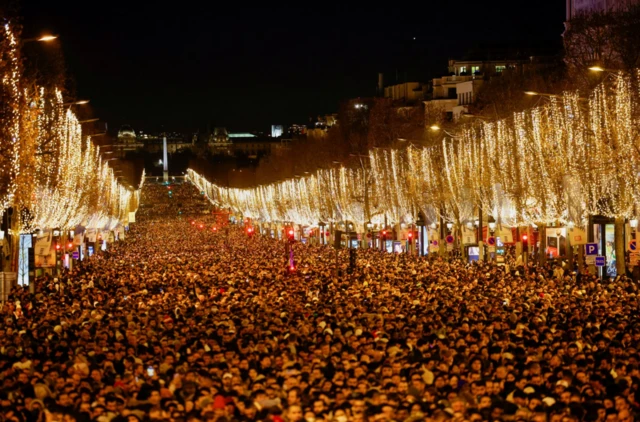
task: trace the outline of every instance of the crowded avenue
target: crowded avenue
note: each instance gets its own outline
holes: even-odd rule
[[[3,307],[0,328],[0,411],[3,421],[25,422],[260,421],[433,421],[632,422],[640,410],[640,318],[638,314],[638,285],[625,277],[603,282],[590,275],[556,267],[497,266],[358,249],[355,268],[350,268],[348,251],[337,252],[331,247],[294,243],[295,270],[285,261],[285,241],[254,234],[203,211],[211,207],[191,183],[173,185],[171,196],[162,184],[145,183],[140,208],[124,239],[57,276],[37,278],[33,294],[27,288],[14,290]]]

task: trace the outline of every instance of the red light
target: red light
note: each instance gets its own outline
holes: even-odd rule
[[[408,237],[411,238],[413,237],[413,233],[409,232],[411,233],[408,233]]]
[[[201,223],[199,226],[200,230],[201,229],[204,227]]]
[[[69,243],[68,246],[69,249],[73,248],[73,243]]]
[[[55,246],[56,250],[60,250],[61,249],[61,245],[57,244]]]
[[[527,235],[523,235],[522,238],[522,240],[526,242],[528,238],[528,237]]]
[[[218,228],[214,227],[211,229],[215,232],[218,230],[216,229]]]
[[[291,271],[295,271],[295,267],[293,266],[291,266],[290,269]]]
[[[195,221],[191,221],[191,225],[195,225]]]
[[[386,236],[387,233],[386,230],[384,231],[382,231],[382,235],[385,236]]]
[[[289,230],[289,235],[292,236],[294,235],[294,231],[293,230]]]

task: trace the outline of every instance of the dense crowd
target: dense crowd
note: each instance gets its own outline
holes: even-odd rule
[[[39,278],[35,294],[16,289],[2,309],[0,328],[0,414],[4,420],[17,422],[266,421],[401,421],[632,422],[640,410],[638,286],[624,277],[602,283],[587,274],[576,275],[557,267],[498,267],[359,250],[354,271],[347,271],[349,257],[328,247],[295,244],[296,272],[286,269],[284,242],[235,229],[228,236],[212,230],[212,217],[201,215],[195,220],[176,213],[151,212],[170,200],[159,185],[146,185],[143,210],[125,240],[58,277]],[[184,203],[201,203],[201,193],[188,184],[175,187]]]
[[[162,218],[168,218],[179,216],[201,215],[207,213],[211,208],[211,206],[202,192],[195,191],[192,185],[185,186],[182,178],[177,180],[173,180],[167,184],[155,183],[148,183],[141,192],[141,205],[138,211],[138,216],[143,220]]]

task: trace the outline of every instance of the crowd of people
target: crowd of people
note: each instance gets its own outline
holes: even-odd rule
[[[167,184],[161,183],[147,183],[141,191],[141,204],[137,214],[144,220],[193,215],[201,215],[206,213],[211,209],[211,205],[202,192],[198,192],[192,185],[185,185],[183,179],[173,180]]]
[[[201,213],[202,194],[188,184],[173,187],[188,212],[180,214],[171,208],[166,186],[146,184],[141,208],[124,241],[118,242],[58,277],[48,276],[36,280],[35,293],[18,287],[3,306],[0,324],[0,418],[11,422],[282,421],[336,422],[395,421],[633,422],[640,411],[640,318],[638,314],[638,285],[624,277],[603,284],[588,274],[577,275],[550,267],[513,268],[386,253],[370,249],[358,250],[355,268],[348,272],[349,256],[326,246],[294,245],[296,271],[288,268],[284,242],[237,228],[224,234],[215,229],[215,218]]]

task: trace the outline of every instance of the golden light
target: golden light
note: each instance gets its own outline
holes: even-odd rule
[[[527,95],[531,96],[535,96],[539,95],[539,93],[534,91],[525,91],[524,93]]]
[[[599,66],[593,66],[588,68],[590,71],[597,72],[604,72],[605,70],[605,69]]]
[[[433,124],[435,125],[430,126],[430,129],[433,131],[437,131],[441,130],[440,126]]]
[[[59,37],[56,35],[45,35],[41,37],[36,40],[42,42],[48,42],[56,39]]]

